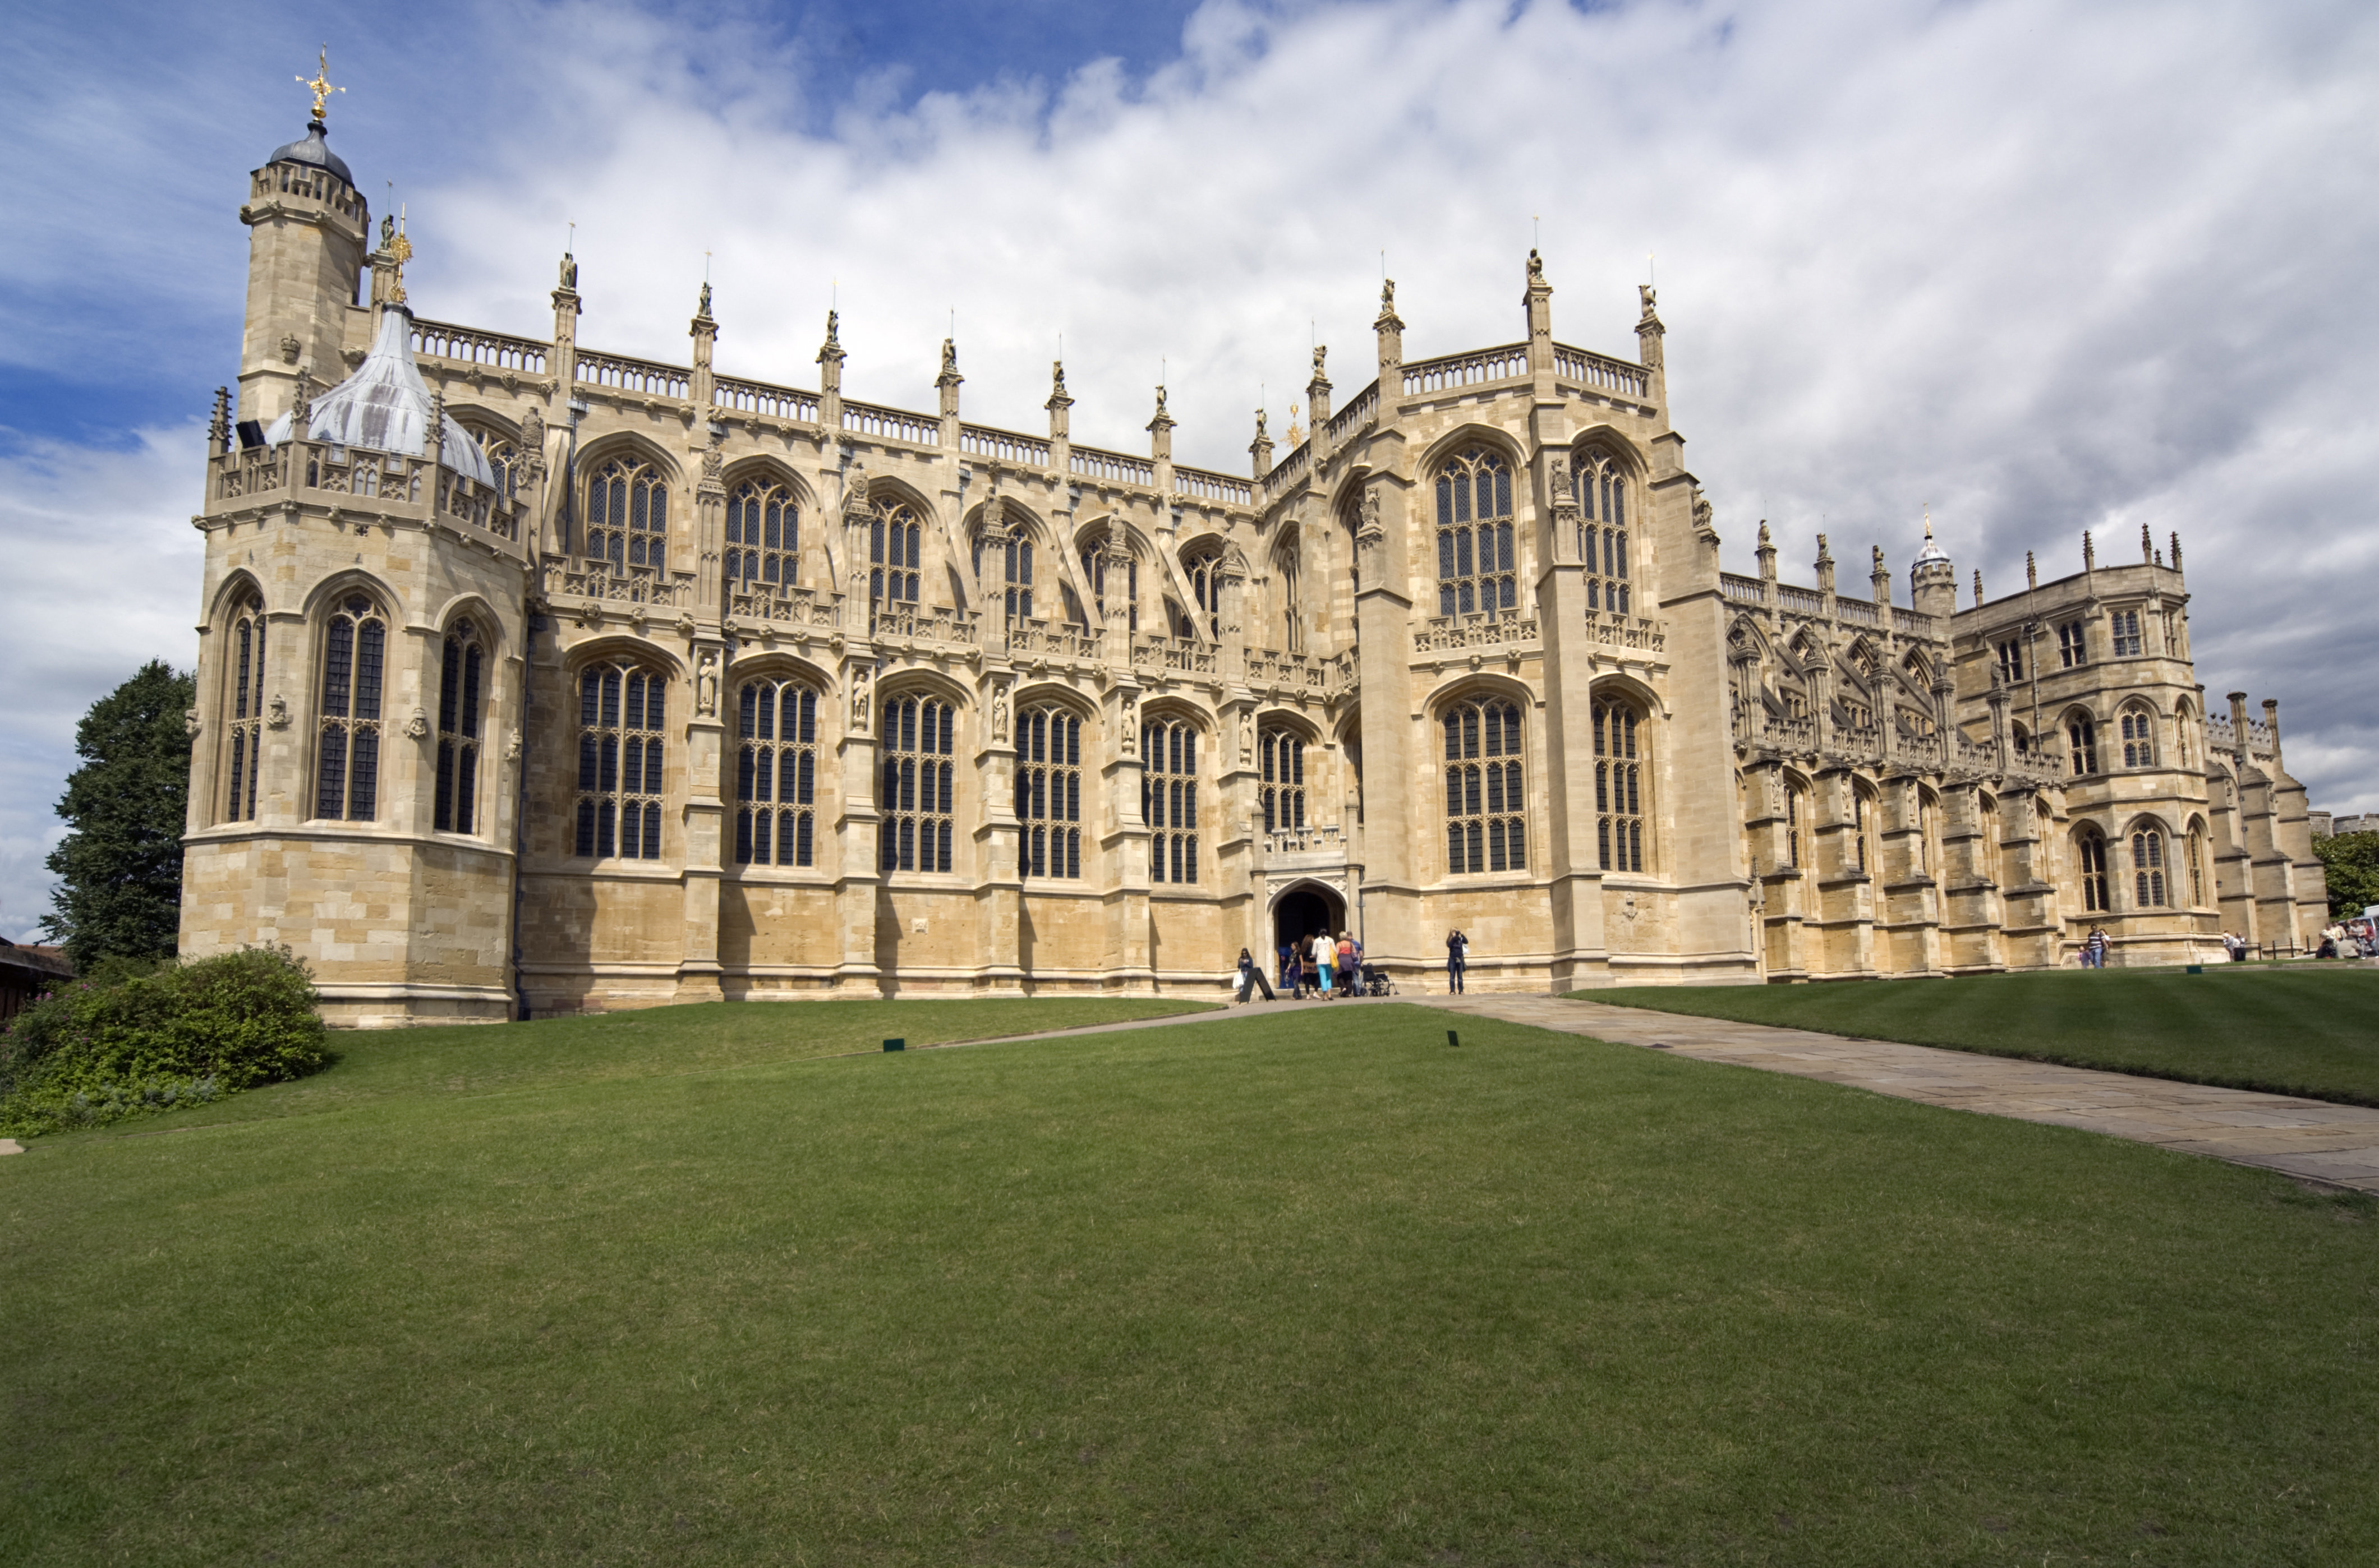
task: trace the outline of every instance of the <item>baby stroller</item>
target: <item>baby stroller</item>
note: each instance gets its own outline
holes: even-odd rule
[[[1394,994],[1394,982],[1385,970],[1377,965],[1366,963],[1361,966],[1361,993],[1372,996],[1387,996]]]

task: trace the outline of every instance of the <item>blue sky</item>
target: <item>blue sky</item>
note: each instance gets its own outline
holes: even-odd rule
[[[1657,251],[1673,406],[1736,571],[1769,518],[1789,576],[1807,580],[1819,530],[1846,562],[1879,544],[1902,579],[1928,504],[1946,546],[1998,594],[2020,584],[2027,549],[2051,575],[2078,569],[2082,529],[2125,560],[2144,525],[2186,540],[2200,679],[2282,699],[2290,765],[2322,806],[2379,808],[2379,705],[2340,668],[2364,663],[2378,589],[2379,319],[2364,302],[2379,241],[2379,11],[2345,2],[1695,0],[1310,0],[1299,4],[708,6],[513,4],[53,7],[13,17],[0,90],[0,530],[18,594],[0,645],[0,934],[31,927],[76,717],[145,657],[193,655],[198,429],[211,389],[234,374],[247,242],[235,217],[247,172],[301,128],[316,47],[332,46],[332,139],[377,206],[404,201],[419,254],[407,280],[424,315],[543,335],[554,259],[575,220],[590,345],[676,360],[708,251],[726,371],[808,385],[827,303],[840,303],[854,396],[929,407],[936,348],[955,316],[970,418],[1033,429],[1062,333],[1079,440],[1136,451],[1162,373],[1186,461],[1240,471],[1259,396],[1280,428],[1315,338],[1332,345],[1342,397],[1361,384],[1383,249],[1415,356],[1514,340],[1523,254],[1540,235],[1563,340],[1631,355],[1636,283]]]

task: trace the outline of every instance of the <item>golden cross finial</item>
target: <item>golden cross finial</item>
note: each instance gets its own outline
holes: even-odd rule
[[[295,79],[312,93],[313,99],[311,118],[316,121],[323,121],[328,96],[334,92],[346,90],[344,87],[332,85],[327,77],[327,43],[321,47],[316,77],[310,80],[300,76]]]

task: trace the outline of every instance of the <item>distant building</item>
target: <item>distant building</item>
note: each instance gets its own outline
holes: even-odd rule
[[[1315,349],[1305,440],[1277,454],[1258,414],[1249,478],[1178,465],[1161,388],[1144,456],[1077,445],[1059,366],[1041,433],[965,423],[955,345],[945,344],[933,413],[846,400],[838,322],[829,315],[815,391],[719,373],[707,286],[680,366],[581,348],[577,262],[562,258],[546,340],[415,319],[401,283],[408,242],[368,206],[317,123],[250,175],[248,306],[236,397],[219,405],[207,463],[201,649],[182,936],[187,953],[285,941],[312,966],[334,1021],[381,1024],[731,997],[1129,993],[1214,987],[1238,951],[1320,927],[1359,930],[1371,959],[1419,978],[1460,925],[1482,989],[1947,974],[2059,965],[2100,924],[2119,965],[2216,958],[2224,927],[2260,944],[2302,942],[2325,907],[2302,789],[2283,770],[2276,704],[2208,709],[2191,660],[2180,545],[2103,564],[2084,537],[2082,572],[1960,609],[1955,568],[1929,534],[1902,607],[1878,550],[1863,597],[1842,594],[1822,537],[1811,587],[1781,582],[1763,525],[1756,577],[1721,572],[1718,532],[1670,421],[1660,320],[1646,287],[1632,360],[1559,344],[1537,257],[1524,270],[1521,342],[1409,361],[1391,284],[1377,314],[1375,376],[1342,406]]]
[[[2316,839],[2345,834],[2379,831],[2379,814],[2337,816],[2326,811],[2311,811],[2309,814],[2311,836]]]
[[[56,986],[75,978],[74,967],[62,947],[34,945],[20,945],[0,937],[0,1023],[11,1019]]]

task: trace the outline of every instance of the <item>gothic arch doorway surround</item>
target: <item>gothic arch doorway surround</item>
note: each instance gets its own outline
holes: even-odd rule
[[[1272,905],[1274,951],[1295,939],[1323,930],[1334,934],[1347,927],[1345,899],[1322,885],[1310,881],[1298,881],[1277,896]]]

